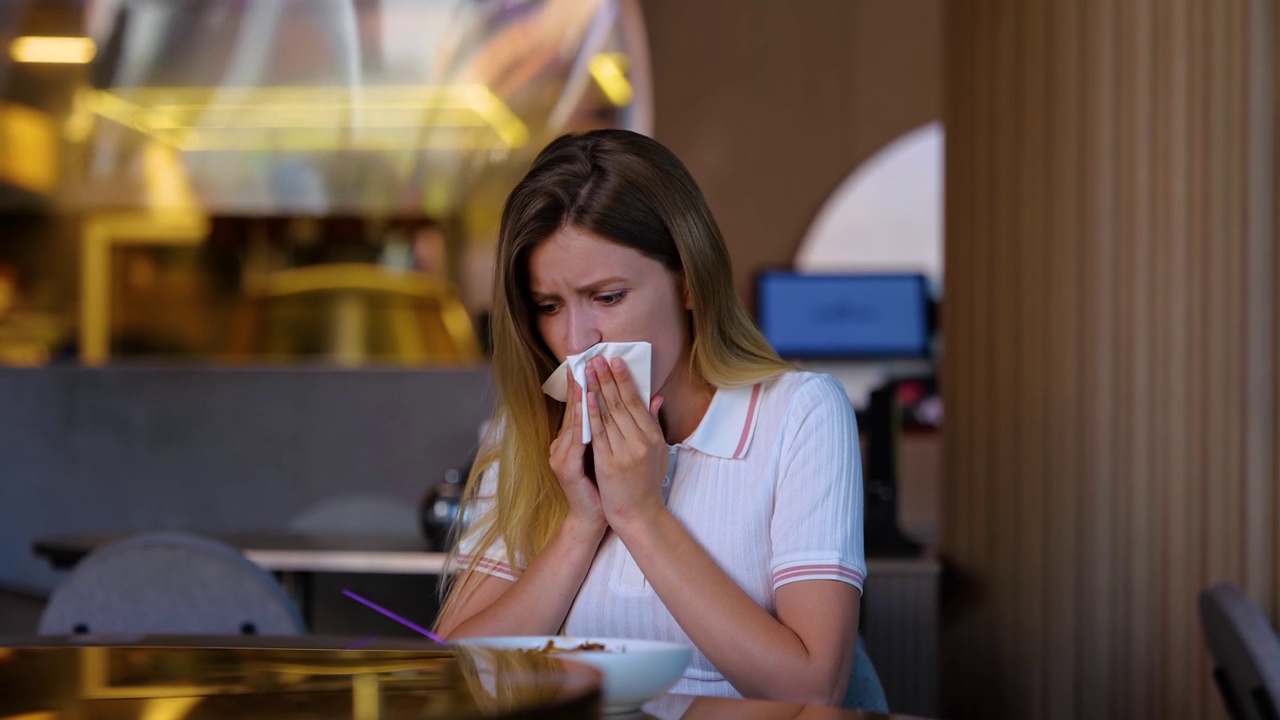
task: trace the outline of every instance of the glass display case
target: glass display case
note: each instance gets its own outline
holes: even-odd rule
[[[134,0],[20,0],[0,10],[0,352],[0,363],[183,361],[453,364],[481,361],[493,246],[503,199],[543,145],[562,132],[610,126],[650,131],[652,108],[645,33],[636,0],[280,0],[268,3]]]

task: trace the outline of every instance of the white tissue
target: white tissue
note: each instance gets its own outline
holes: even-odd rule
[[[624,361],[647,408],[651,395],[651,363],[652,347],[650,342],[635,342],[599,343],[582,353],[568,357],[550,376],[542,386],[544,393],[561,402],[567,402],[567,376],[570,372],[578,386],[584,390],[581,400],[582,438],[584,444],[591,442],[591,435],[585,389],[586,385],[585,373],[587,361],[600,354],[608,361],[618,357]]]

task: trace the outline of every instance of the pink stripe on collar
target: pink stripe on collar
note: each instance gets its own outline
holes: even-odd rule
[[[753,421],[762,387],[762,383],[758,383],[753,387],[751,399],[739,442],[732,456],[733,459],[739,459],[743,452],[751,432]]]

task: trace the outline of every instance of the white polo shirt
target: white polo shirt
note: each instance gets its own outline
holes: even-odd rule
[[[668,508],[727,574],[762,607],[776,616],[775,590],[785,584],[809,580],[841,580],[862,589],[866,571],[863,541],[863,484],[855,417],[844,389],[830,375],[794,371],[749,388],[717,390],[700,425],[686,441],[670,447],[671,465],[664,487]],[[565,621],[566,635],[654,639],[693,644],[653,591],[617,535],[607,533]],[[740,696],[696,647],[691,662],[672,693],[736,697]],[[505,547],[499,541],[478,563],[479,570],[514,582],[521,571],[507,564]],[[483,475],[477,510],[482,522],[496,495],[496,466]],[[461,540],[459,563],[466,563],[479,533],[471,533]]]

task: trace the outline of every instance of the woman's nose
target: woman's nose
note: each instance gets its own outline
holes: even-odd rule
[[[569,311],[568,316],[568,325],[566,343],[567,355],[574,355],[585,351],[602,340],[602,336],[591,313],[579,311]]]

